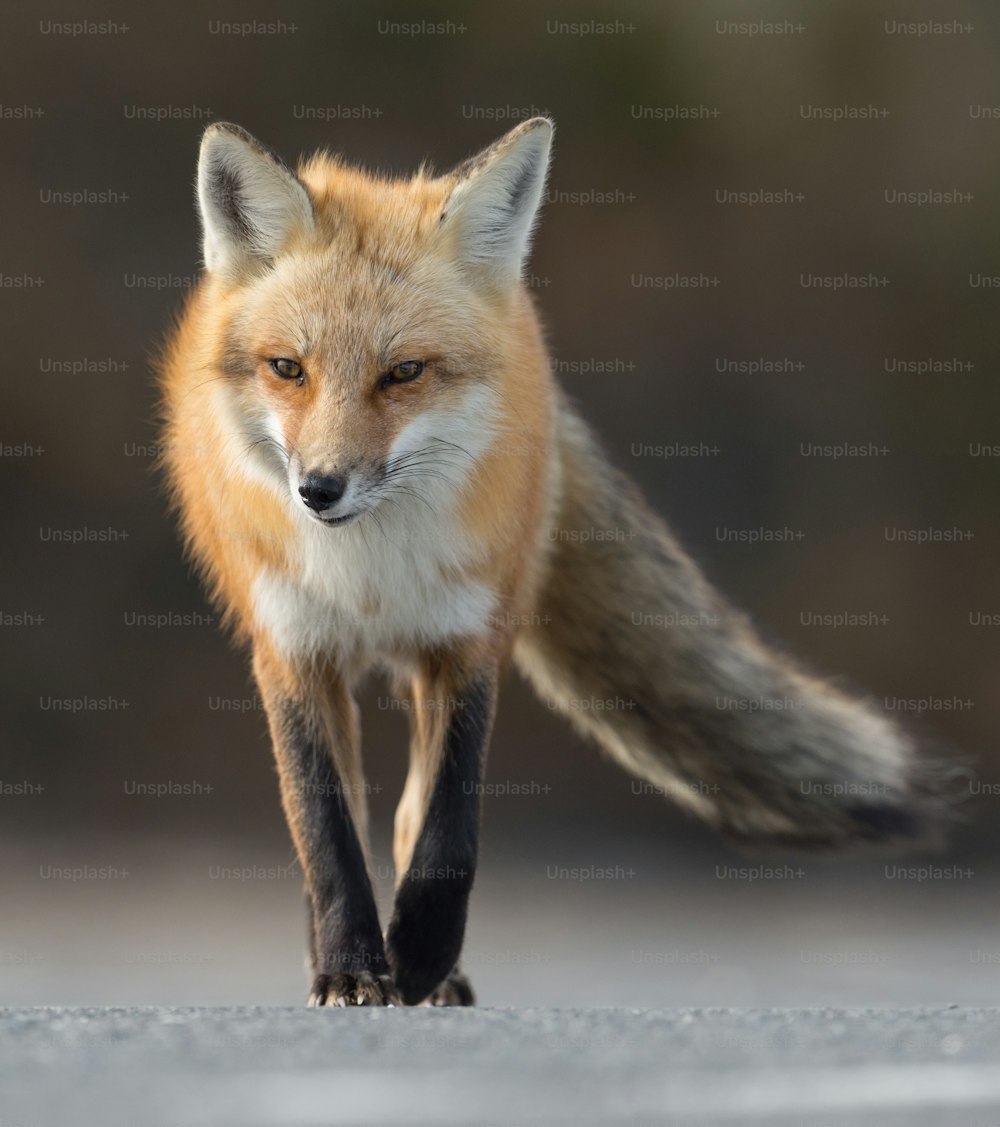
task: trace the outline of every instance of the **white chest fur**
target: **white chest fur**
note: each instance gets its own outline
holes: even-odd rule
[[[371,520],[339,529],[314,526],[302,530],[301,577],[295,581],[265,570],[258,575],[253,592],[257,624],[268,632],[277,647],[286,653],[304,656],[326,653],[376,654],[403,646],[421,646],[485,632],[495,607],[495,593],[482,582],[454,577],[459,558],[466,563],[474,554],[470,546],[462,550],[460,534],[444,520],[425,518],[415,537],[406,536],[406,521],[383,519],[381,531]]]

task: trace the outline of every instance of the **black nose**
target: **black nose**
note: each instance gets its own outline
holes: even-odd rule
[[[343,478],[310,473],[303,480],[299,488],[299,493],[307,507],[317,512],[322,512],[334,506],[343,496],[346,488],[346,482]]]

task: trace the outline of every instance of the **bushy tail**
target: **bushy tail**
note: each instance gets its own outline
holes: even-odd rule
[[[518,665],[545,699],[563,711],[626,768],[731,836],[801,846],[840,847],[867,842],[926,840],[943,808],[909,737],[875,709],[810,676],[763,643],[746,620],[725,604],[627,479],[610,466],[579,417],[566,405],[561,414],[562,495],[556,532],[551,532],[551,565],[537,609],[536,624],[522,633],[514,653]]]

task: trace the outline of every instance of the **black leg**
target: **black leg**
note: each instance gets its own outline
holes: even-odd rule
[[[480,786],[496,696],[496,676],[492,671],[453,688],[454,680],[441,676],[414,691],[419,713],[413,754],[419,757],[414,766],[425,785],[408,787],[409,810],[401,822],[407,826],[412,842],[397,843],[397,888],[394,912],[387,936],[387,954],[397,988],[407,1005],[422,1002],[455,968],[463,943],[470,892],[476,869],[481,801]]]
[[[254,664],[268,713],[285,814],[305,875],[313,922],[311,953],[314,977],[310,1002],[314,1005],[376,1005],[395,1001],[364,852],[351,805],[359,788],[345,787],[344,779],[352,769],[353,703],[344,688],[323,686],[322,708],[319,700],[320,686],[309,683],[295,685],[302,691],[290,692],[288,675],[280,677],[261,659]]]

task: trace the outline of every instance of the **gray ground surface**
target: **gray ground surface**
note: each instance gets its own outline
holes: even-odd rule
[[[5,1127],[201,1127],[205,1125],[316,1127],[329,1124],[430,1124],[503,1127],[543,1124],[627,1124],[631,1127],[749,1124],[870,1127],[877,1124],[1000,1125],[1000,1009],[848,1010],[325,1010],[255,1008],[0,1009],[0,1126]]]

